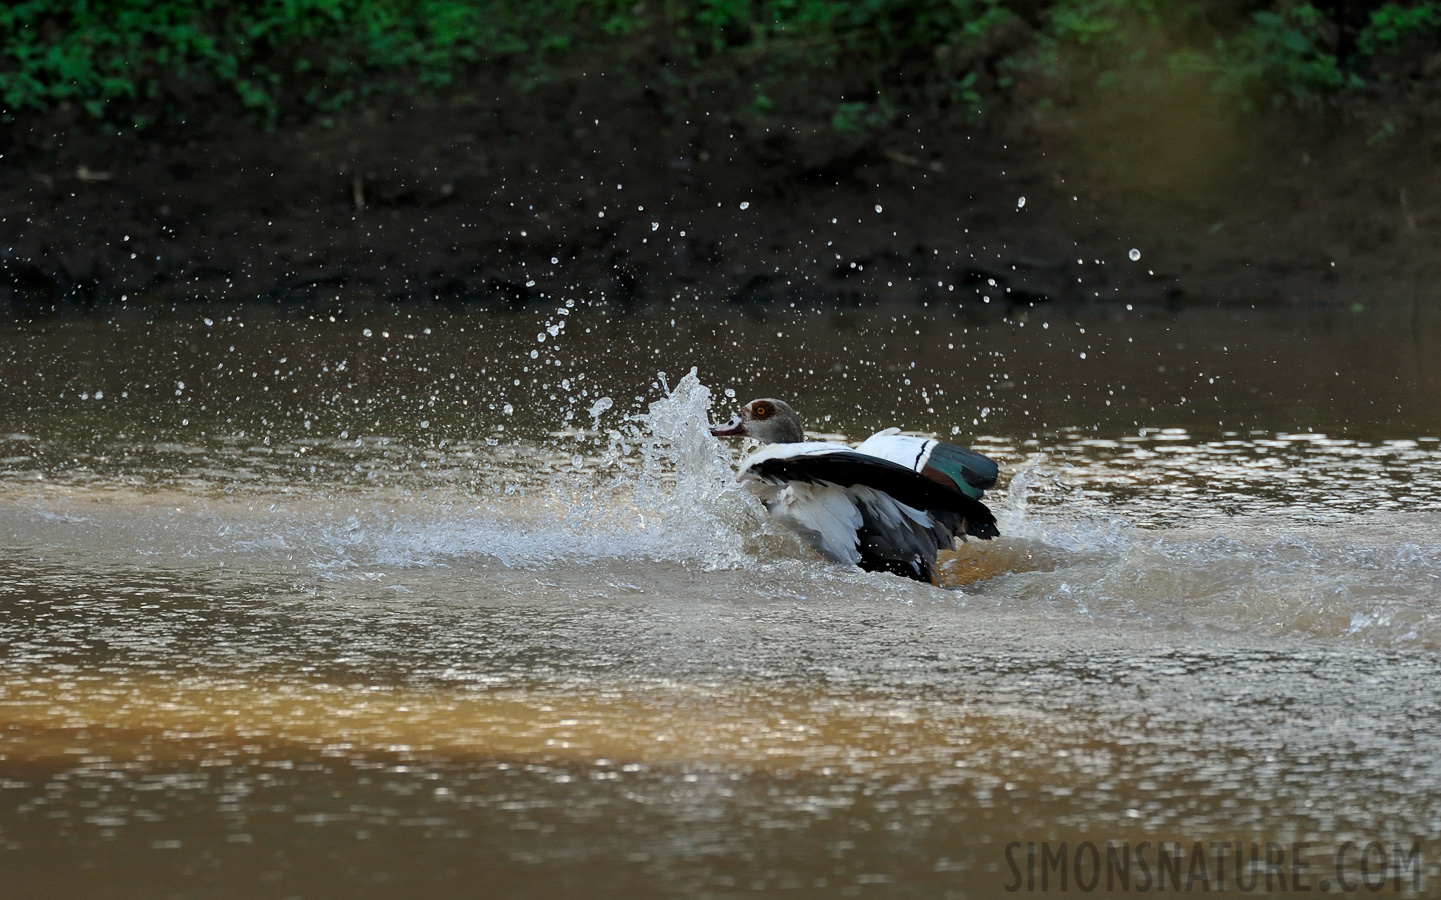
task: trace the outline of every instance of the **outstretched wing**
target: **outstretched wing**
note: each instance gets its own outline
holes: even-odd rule
[[[773,484],[833,485],[849,490],[861,511],[863,528],[884,536],[887,525],[898,521],[882,501],[887,498],[929,518],[933,531],[942,532],[945,540],[936,539],[933,549],[950,549],[952,535],[967,533],[984,539],[999,535],[992,512],[978,500],[896,462],[836,444],[810,444],[770,445],[752,456],[743,467],[743,473]],[[884,539],[876,538],[878,551]]]
[[[943,485],[954,485],[955,489],[975,500],[980,500],[985,490],[994,486],[999,474],[997,462],[981,454],[963,447],[935,440],[898,434],[896,429],[888,429],[869,438],[857,448],[857,452],[894,462]]]

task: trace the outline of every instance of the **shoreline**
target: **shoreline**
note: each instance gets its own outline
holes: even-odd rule
[[[742,113],[745,81],[700,99],[717,113],[677,100],[701,80],[667,86],[666,65],[653,60],[606,72],[578,67],[525,92],[501,70],[479,70],[441,95],[395,98],[335,120],[287,123],[270,133],[216,108],[184,126],[125,132],[66,109],[12,123],[0,144],[0,306],[30,310],[114,302],[140,294],[154,302],[250,299],[344,305],[354,298],[527,307],[555,295],[600,297],[622,305],[672,301],[851,306],[883,302],[1275,307],[1418,305],[1441,291],[1441,182],[1435,176],[1441,142],[1425,129],[1430,100],[1416,99],[1415,124],[1376,146],[1334,120],[1365,118],[1366,109],[1264,116],[1227,111],[1215,98],[1151,95],[1141,85],[1041,113],[1016,105],[998,106],[979,122],[954,109],[912,109],[881,126],[841,131],[820,115]],[[786,110],[804,98],[778,98]]]

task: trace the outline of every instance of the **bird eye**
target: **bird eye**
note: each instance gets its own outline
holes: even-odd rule
[[[752,412],[753,416],[758,419],[763,419],[770,415],[771,410],[768,406],[761,404],[753,407]]]

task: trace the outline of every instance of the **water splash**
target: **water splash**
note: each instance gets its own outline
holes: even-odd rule
[[[733,450],[707,433],[714,396],[694,369],[673,384],[659,375],[643,412],[610,400],[631,392],[609,382],[539,410],[548,442],[481,430],[483,441],[415,443],[392,437],[277,439],[267,435],[120,441],[75,449],[46,434],[4,437],[10,475],[1,482],[0,527],[13,545],[85,569],[138,560],[161,569],[223,571],[227,577],[323,593],[330,582],[399,590],[454,576],[457,591],[544,579],[571,585],[555,593],[568,598],[652,571],[672,597],[694,597],[743,582],[730,576],[706,582],[701,573],[745,568],[747,594],[811,602],[832,589],[888,604],[893,580],[821,564],[735,483]],[[1197,442],[1186,431],[1143,431],[1111,440],[1082,434],[1046,445],[984,436],[976,447],[1003,462],[1008,490],[989,494],[1003,534],[998,541],[969,543],[942,567],[948,583],[965,586],[968,601],[1061,622],[1079,618],[1137,628],[1186,628],[1397,647],[1441,647],[1441,542],[1434,540],[1441,508],[1431,475],[1441,471],[1441,455],[1431,441],[1368,443],[1305,434]],[[595,429],[551,431],[569,410]],[[484,426],[513,420],[498,406]],[[894,590],[899,599],[920,597],[908,583]]]
[[[491,477],[491,495],[480,504],[468,504],[463,495],[429,492],[425,503],[411,497],[399,514],[379,503],[362,512],[319,511],[324,520],[299,512],[282,525],[269,520],[264,538],[229,535],[230,546],[250,550],[305,548],[311,566],[326,577],[351,578],[378,566],[393,568],[446,565],[465,560],[494,559],[508,567],[535,568],[608,559],[664,560],[711,570],[737,567],[748,560],[747,542],[757,531],[757,515],[749,495],[738,489],[728,454],[708,430],[711,393],[693,369],[671,389],[661,377],[665,395],[607,432],[603,452],[592,460],[566,450],[563,462],[542,447],[520,447]],[[609,404],[603,397],[591,409],[596,423]],[[525,468],[543,470],[543,476],[526,478]]]
[[[1178,525],[1145,515],[1151,508],[1110,495],[1094,470],[1054,463],[1043,454],[1033,454],[1011,479],[1005,498],[994,501],[1003,538],[984,549],[968,548],[954,570],[961,573],[988,555],[993,579],[972,588],[1015,605],[1113,623],[1145,621],[1166,628],[1197,627],[1232,633],[1320,638],[1387,646],[1441,646],[1441,613],[1433,600],[1441,569],[1441,545],[1417,536],[1434,533],[1435,513],[1297,520],[1281,515],[1211,516]]]
[[[649,405],[647,413],[638,417],[639,437],[642,448],[642,471],[636,495],[642,504],[673,516],[685,509],[712,509],[721,495],[731,493],[730,486],[734,479],[729,460],[719,442],[708,430],[712,398],[710,390],[699,381],[697,370],[693,368],[665,397]]]
[[[707,569],[730,568],[743,564],[747,558],[744,536],[753,528],[745,493],[736,488],[733,469],[724,448],[708,431],[712,394],[693,368],[671,389],[663,372],[657,377],[665,396],[649,404],[647,410],[609,433],[607,457],[614,469],[608,494],[611,503],[619,502],[634,512],[636,526],[632,533],[645,533],[648,551],[669,558],[701,563]]]

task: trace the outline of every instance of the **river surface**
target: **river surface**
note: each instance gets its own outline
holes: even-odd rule
[[[1028,855],[1167,842],[1185,888],[1252,896],[1274,875],[1314,891],[1376,886],[1393,896],[1435,896],[1441,872],[1441,316],[1367,311],[926,310],[621,310],[596,301],[562,301],[522,314],[406,305],[346,310],[198,304],[153,311],[117,308],[7,323],[0,336],[0,897],[30,898],[283,897],[993,897],[1041,890]],[[834,566],[773,526],[733,481],[739,452],[703,430],[757,395],[788,398],[816,436],[854,441],[890,424],[966,444],[1000,460],[1003,480],[989,497],[1003,535],[944,559],[941,587]]]

